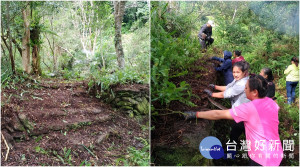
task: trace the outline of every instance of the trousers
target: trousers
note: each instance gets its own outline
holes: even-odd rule
[[[299,81],[294,82],[288,81],[286,81],[286,89],[287,93],[288,103],[289,104],[293,103],[295,99],[295,92],[298,82]]]
[[[204,39],[199,38],[199,40],[202,50],[205,49],[207,49],[207,46],[211,45],[214,41],[214,39],[212,38],[207,39],[203,40]]]

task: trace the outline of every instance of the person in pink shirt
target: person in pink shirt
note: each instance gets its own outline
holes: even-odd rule
[[[202,111],[194,112],[190,111],[185,113],[185,119],[200,118],[212,120],[227,119],[233,120],[238,123],[242,121],[244,122],[245,128],[248,155],[250,159],[249,165],[254,166],[260,165],[265,166],[279,166],[282,160],[283,152],[278,130],[279,122],[278,115],[279,107],[275,101],[268,97],[266,97],[267,91],[267,81],[263,77],[259,75],[249,77],[251,78],[246,82],[245,91],[247,98],[251,101],[232,108],[227,110],[218,110]]]
[[[232,53],[235,53],[233,55],[234,59],[232,61],[232,65],[233,65],[237,62],[241,61],[245,61],[244,57],[241,55],[241,51],[236,50]]]

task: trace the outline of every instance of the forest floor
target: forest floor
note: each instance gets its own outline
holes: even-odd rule
[[[43,79],[36,83],[29,82],[17,85],[14,89],[3,89],[1,93],[1,131],[11,149],[5,162],[5,158],[7,151],[6,144],[1,139],[1,166],[26,166],[45,165],[49,166],[70,165],[116,165],[116,158],[124,158],[127,153],[127,149],[131,146],[138,149],[144,147],[143,139],[148,141],[149,135],[147,128],[148,117],[141,120],[130,118],[124,113],[113,110],[110,106],[102,102],[97,98],[93,97],[88,94],[86,89],[87,85],[85,82],[71,81],[56,79]]]

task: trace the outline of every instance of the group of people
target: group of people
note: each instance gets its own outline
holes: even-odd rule
[[[236,122],[232,125],[230,139],[231,142],[239,143],[239,136],[245,132],[250,160],[249,166],[279,166],[282,160],[283,152],[278,130],[279,122],[278,115],[279,107],[275,101],[275,84],[273,83],[274,77],[270,68],[262,68],[259,75],[249,73],[250,64],[246,62],[240,51],[235,50],[234,53],[234,59],[231,61],[232,53],[228,51],[223,51],[223,58],[213,57],[210,59],[222,62],[221,67],[215,67],[215,71],[222,71],[224,76],[224,86],[209,84],[207,89],[203,91],[210,96],[216,98],[229,98],[231,102],[231,109],[223,110],[197,111],[189,111],[185,112],[185,119],[194,119],[199,118],[212,120],[227,119],[233,120]],[[287,100],[288,104],[295,102],[295,90],[299,80],[299,70],[298,65],[299,61],[297,57],[293,57],[290,64],[283,73],[286,74]],[[212,31],[211,27],[214,22],[210,21],[202,27],[198,36],[203,49],[206,49],[207,45],[212,44],[213,40],[211,37]],[[261,141],[265,141],[264,146],[273,146],[276,140],[276,149],[257,149],[257,142]],[[208,32],[206,36],[201,34]],[[210,36],[207,42],[206,37]],[[214,92],[215,89],[219,92]]]
[[[216,60],[222,63],[223,64],[219,67],[215,67],[216,71],[222,71],[224,75],[224,84],[227,85],[232,82],[234,78],[232,74],[232,68],[235,63],[241,61],[245,61],[244,57],[242,56],[240,51],[237,50],[233,52],[233,58],[235,59],[231,60],[232,56],[232,53],[228,51],[224,51],[223,54],[223,58],[216,57],[212,57],[211,60]],[[298,66],[299,60],[296,56],[291,59],[291,65],[289,65],[284,72],[284,74],[288,76],[286,76],[286,81],[287,103],[291,104],[295,102],[295,95],[296,95],[295,91],[299,81],[299,68]],[[212,29],[215,25],[213,21],[209,20],[207,23],[202,26],[199,33],[198,34],[199,41],[203,52],[206,52],[207,47],[211,45],[214,41],[212,37]],[[260,75],[264,77],[268,82],[268,92],[267,97],[269,97],[273,99],[277,99],[273,96],[275,96],[275,85],[273,82],[274,78],[272,74],[272,70],[269,68],[265,68],[261,69]]]

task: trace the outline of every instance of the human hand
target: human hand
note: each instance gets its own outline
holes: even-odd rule
[[[215,89],[215,85],[213,84],[209,84],[208,88],[209,87],[213,89]]]
[[[209,89],[204,89],[204,92],[208,94],[210,96],[212,96],[212,91],[208,90]]]
[[[184,115],[185,120],[196,119],[197,118],[196,115],[197,112],[191,111],[186,111],[185,110]]]
[[[206,34],[202,33],[202,39],[204,39],[208,36]]]

